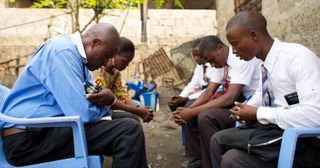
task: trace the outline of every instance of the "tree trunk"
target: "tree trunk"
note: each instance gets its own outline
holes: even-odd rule
[[[80,30],[79,21],[79,14],[80,4],[79,0],[68,0],[68,5],[71,10],[72,26],[72,32],[75,32]]]
[[[174,5],[173,0],[165,0],[163,7],[165,9],[173,9],[174,7]]]
[[[145,1],[144,3],[140,5],[141,22],[141,42],[147,42],[147,25],[148,9],[148,1]]]

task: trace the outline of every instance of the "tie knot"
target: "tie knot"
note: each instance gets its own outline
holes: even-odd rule
[[[265,64],[261,64],[261,70],[262,74],[266,74],[267,72],[267,70],[264,65]]]

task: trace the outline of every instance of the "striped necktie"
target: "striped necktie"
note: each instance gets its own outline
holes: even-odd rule
[[[271,89],[270,82],[267,75],[267,70],[262,63],[261,67],[262,79],[262,105],[265,106],[272,106],[273,104],[274,99],[274,95]]]

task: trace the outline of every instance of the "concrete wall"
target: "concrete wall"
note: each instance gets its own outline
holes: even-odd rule
[[[270,34],[274,37],[276,37],[283,41],[290,42],[294,42],[302,44],[313,50],[320,57],[320,33],[319,29],[320,25],[320,4],[318,0],[266,0],[262,2],[262,14],[266,17],[268,24],[268,29]],[[227,22],[234,14],[234,1],[217,0],[217,14],[218,34],[225,42],[225,27]]]
[[[6,7],[6,4],[5,0],[0,0],[0,8],[2,8]]]
[[[294,42],[302,44],[313,50],[319,57],[320,55],[320,8],[320,4],[318,0],[269,0],[267,1],[262,1],[262,12],[268,20],[268,28],[272,36],[288,42]]]
[[[217,18],[216,17],[218,28],[217,26],[218,32],[217,30],[217,35],[225,44],[229,44],[228,43],[225,36],[225,28],[228,21],[234,14],[234,4],[233,0],[216,0],[217,8],[216,12]]]
[[[148,31],[149,29],[148,39],[148,43],[140,43],[140,14],[138,10],[131,9],[127,15],[127,11],[113,10],[108,11],[109,15],[102,18],[99,22],[108,22],[114,24],[119,31],[124,23],[121,35],[130,38],[136,45],[136,57],[127,69],[123,73],[124,80],[131,78],[138,70],[137,66],[140,61],[148,56],[161,47],[165,49],[169,55],[171,49],[182,43],[187,42],[200,37],[211,34],[217,34],[215,17],[215,10],[149,10]],[[0,58],[0,62],[14,57],[32,53],[47,38],[56,36],[60,34],[67,34],[71,33],[71,17],[67,14],[63,14],[64,11],[51,9],[21,9],[5,8],[0,10]],[[80,27],[83,27],[90,19],[93,14],[92,10],[82,10],[80,16]],[[51,16],[57,16],[50,19]],[[15,28],[13,25],[17,25]]]

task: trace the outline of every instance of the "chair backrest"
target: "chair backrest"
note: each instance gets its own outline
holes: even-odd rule
[[[76,167],[91,168],[101,168],[101,160],[100,156],[87,156],[87,148],[85,136],[85,132],[83,126],[83,124],[79,116],[57,117],[43,118],[42,117],[40,121],[39,118],[26,119],[10,117],[2,113],[2,109],[3,103],[6,99],[11,90],[1,85],[0,86],[0,106],[1,110],[0,115],[0,122],[4,121],[6,122],[13,123],[21,125],[36,127],[56,127],[65,126],[72,127],[73,131],[75,154],[75,158],[69,158],[53,161],[42,163],[32,165],[24,166],[24,168],[44,168],[42,167],[51,168],[61,167],[70,168]],[[2,138],[0,138],[0,168],[12,168],[15,166],[10,165],[7,161],[4,154],[2,146]]]
[[[128,81],[125,83],[130,90],[131,88],[134,92],[134,96],[131,98],[134,100],[139,100],[139,97],[143,91],[144,87],[143,89],[143,82],[139,80],[137,84],[134,83],[130,81]]]
[[[9,94],[10,93],[10,89],[2,85],[0,85],[0,109],[2,114],[2,107],[5,100]]]
[[[0,138],[0,167],[3,168],[12,168],[12,165],[9,164],[6,159],[3,151],[2,144],[2,138]],[[2,120],[1,116],[0,116],[0,120]],[[4,115],[1,113],[0,113],[0,115]]]
[[[4,102],[8,96],[10,92],[10,89],[0,84],[0,113],[3,113],[3,110],[2,112]],[[0,118],[0,129],[1,131],[2,122],[1,124],[2,120]]]
[[[10,89],[2,85],[0,85],[0,108],[1,112],[0,117],[0,125],[3,120],[2,115],[3,115],[2,112],[3,104],[8,95],[10,91]],[[0,138],[0,164],[1,168],[11,167],[13,166],[9,165],[7,161],[3,152],[2,143],[2,138]]]
[[[282,140],[281,145],[279,156],[278,164],[278,168],[292,168],[294,162],[296,147],[298,139],[299,138],[314,137],[318,137],[320,134],[320,129],[319,127],[316,127],[312,128],[288,128],[284,131]]]

